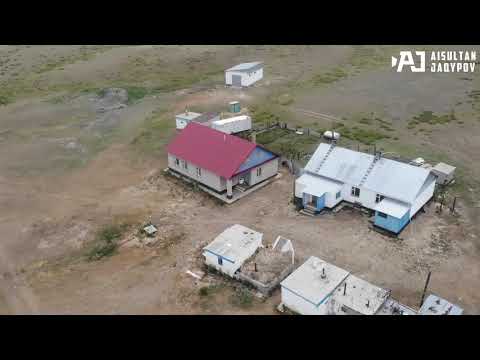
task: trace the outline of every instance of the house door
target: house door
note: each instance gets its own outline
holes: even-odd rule
[[[241,87],[242,85],[242,77],[239,75],[233,75],[232,73],[232,86]]]

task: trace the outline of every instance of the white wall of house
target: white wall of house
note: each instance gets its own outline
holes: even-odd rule
[[[342,194],[340,194],[339,198],[336,198],[336,192],[334,193],[330,192],[326,192],[325,197],[325,206],[328,208],[332,208],[336,206],[337,204],[343,200],[343,198]],[[341,190],[339,190],[340,192],[341,193]]]
[[[242,86],[249,86],[263,78],[263,68],[260,68],[250,73],[246,72],[230,71],[226,71],[225,74],[225,80],[227,85],[232,85],[232,75],[240,75],[242,79]]]
[[[254,185],[259,183],[277,174],[278,172],[278,158],[274,159],[250,170],[251,175],[250,176],[250,185]],[[257,169],[258,169],[261,168],[261,173],[259,174]]]
[[[366,188],[360,187],[360,196],[356,197],[351,195],[351,190],[353,185],[345,184],[342,190],[342,195],[343,199],[349,202],[354,203],[361,203],[365,207],[372,209],[376,207],[377,203],[375,202],[377,193]]]
[[[312,303],[295,294],[286,288],[282,286],[281,289],[281,300],[284,305],[289,309],[299,314],[304,315],[328,315],[330,296],[322,305],[316,306]]]
[[[172,169],[197,181],[203,184],[220,192],[226,189],[226,184],[222,184],[221,177],[205,169],[201,168],[201,175],[197,177],[197,166],[188,162],[184,162],[187,164],[187,168],[185,169],[183,160],[179,158],[179,163],[177,166],[175,159],[178,159],[173,155],[168,153],[168,166]]]
[[[221,272],[233,277],[234,273],[240,268],[242,264],[237,263],[233,263],[225,259],[223,259],[222,264],[221,266],[218,262],[218,256],[215,255],[207,251],[204,251],[203,254],[205,258],[205,261],[206,265],[210,266]]]
[[[420,209],[433,195],[435,187],[435,181],[432,181],[432,182],[429,186],[424,189],[422,193],[418,196],[417,197],[413,203],[410,210],[410,218],[412,218]]]

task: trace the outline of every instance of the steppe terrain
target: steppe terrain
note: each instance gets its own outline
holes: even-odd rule
[[[429,270],[433,272],[429,290],[463,307],[468,314],[480,314],[480,78],[478,69],[474,74],[395,73],[390,66],[390,57],[406,47],[384,46],[1,46],[0,51],[0,314],[275,314],[279,293],[264,301],[244,292],[243,288],[210,274],[199,282],[184,272],[201,270],[201,249],[227,226],[238,223],[262,232],[268,244],[281,234],[294,242],[298,265],[312,254],[341,266],[373,283],[391,289],[395,298],[416,308]],[[457,167],[457,182],[448,189],[448,206],[456,195],[456,213],[436,213],[434,202],[412,222],[397,240],[369,231],[367,216],[348,210],[313,218],[298,215],[291,202],[294,177],[282,168],[280,179],[231,205],[223,205],[163,174],[166,163],[165,146],[175,134],[174,115],[187,107],[193,111],[224,111],[231,100],[238,100],[250,109],[257,125],[279,120],[321,132],[332,127],[346,135],[340,143],[365,150],[375,147],[409,158],[422,157],[432,163],[444,161]],[[223,70],[241,61],[265,61],[265,78],[249,90],[226,89],[223,85]],[[281,132],[264,133],[256,140],[280,153],[290,143],[306,155],[314,150],[320,139]],[[151,219],[159,228],[159,241],[149,246],[141,246],[136,235],[141,224]],[[119,241],[116,251],[97,260],[99,243],[109,236]],[[310,112],[332,115],[338,121],[331,121]]]

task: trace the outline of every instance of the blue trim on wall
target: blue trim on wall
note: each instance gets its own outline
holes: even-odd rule
[[[282,285],[281,287],[287,290],[293,294],[301,298],[311,304],[317,307],[321,305],[330,297],[332,293],[330,293],[325,297],[317,304],[299,294],[292,290]]]
[[[322,196],[318,197],[317,198],[316,206],[316,210],[320,211],[321,210],[325,207],[325,198],[326,194],[325,192]],[[305,193],[303,193],[303,204],[305,207],[308,203],[308,197],[312,195],[311,194]]]
[[[215,256],[219,257],[233,264],[234,262],[235,264],[235,262],[227,258],[213,252],[207,249],[204,249],[204,251],[208,252]]]
[[[378,215],[378,211],[375,211],[375,225],[397,234],[410,222],[410,210],[408,210],[401,219],[392,216],[387,214],[387,218],[384,218]]]

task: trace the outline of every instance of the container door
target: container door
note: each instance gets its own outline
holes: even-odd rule
[[[240,75],[232,75],[232,86],[241,87],[242,85],[242,81],[241,81],[242,79]]]

